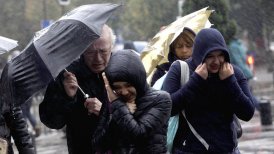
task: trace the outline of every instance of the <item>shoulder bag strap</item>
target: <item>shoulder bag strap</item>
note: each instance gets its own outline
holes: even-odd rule
[[[181,70],[181,86],[183,86],[189,79],[189,68],[187,63],[183,61],[179,60],[178,61],[180,62]],[[185,112],[183,109],[182,113],[188,124],[190,129],[194,135],[204,146],[208,151],[209,148],[209,144],[201,137],[190,123],[186,117]]]
[[[180,62],[181,70],[181,80],[180,83],[182,87],[189,79],[189,68],[187,63],[181,60],[176,60]]]
[[[194,135],[204,146],[207,150],[209,149],[209,145],[197,132],[187,119],[185,113],[184,109],[182,112],[182,113],[188,124],[190,129]]]

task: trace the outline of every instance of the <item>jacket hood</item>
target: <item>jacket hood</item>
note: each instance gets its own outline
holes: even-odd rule
[[[170,63],[171,63],[177,60],[179,58],[173,53],[176,51],[172,50],[174,49],[169,46],[168,60]]]
[[[196,36],[194,41],[192,59],[191,57],[190,62],[193,68],[194,69],[205,60],[205,58],[210,52],[218,50],[223,51],[225,56],[225,60],[226,62],[230,62],[229,54],[228,51],[225,40],[224,39],[222,35],[217,29],[211,28],[204,28],[206,29],[202,29]]]
[[[131,83],[136,89],[137,93],[137,98],[143,96],[148,89],[148,85],[146,79],[146,72],[142,62],[139,56],[135,51],[131,50],[120,50],[113,53],[110,59],[108,66],[105,71],[107,77],[110,83],[111,84],[118,81]]]

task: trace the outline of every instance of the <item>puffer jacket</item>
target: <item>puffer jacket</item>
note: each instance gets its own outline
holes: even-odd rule
[[[84,105],[85,100],[82,93],[78,90],[76,95],[74,99],[69,98],[66,93],[63,87],[62,80],[63,82],[63,73],[62,71],[55,81],[52,81],[48,86],[43,100],[39,107],[39,112],[41,121],[48,127],[54,129],[60,129],[66,125],[66,130],[68,150],[70,154],[91,154],[93,150],[91,143],[91,139],[99,118],[93,114],[88,114],[88,112]],[[67,69],[69,71],[75,74],[79,85],[83,90],[86,93],[91,97],[95,97],[99,99],[103,104],[107,99],[106,91],[105,90],[103,80],[100,74],[96,74],[91,72],[84,62],[82,56],[80,59],[72,63]]]
[[[193,134],[188,126],[185,119],[181,116],[178,130],[174,142],[174,152],[182,153],[186,152],[195,153],[237,153],[237,137],[233,122],[233,116],[236,115],[240,120],[248,121],[252,118],[255,108],[254,104],[255,102],[254,98],[251,94],[249,89],[247,80],[239,68],[233,64],[234,74],[223,80],[220,80],[218,73],[214,74],[210,74],[206,80],[199,76],[195,71],[198,65],[204,62],[207,55],[213,51],[222,51],[225,57],[225,62],[230,62],[228,51],[223,37],[220,32],[212,28],[200,30],[195,39],[192,57],[186,61],[189,67],[190,75],[189,81],[184,86],[180,87],[181,71],[179,61],[172,64],[163,84],[163,90],[167,91],[171,94],[172,102],[172,115],[178,114],[183,110],[185,111],[187,119],[198,133],[209,145],[208,151]]]
[[[157,91],[149,87],[146,81],[146,77],[145,70],[140,60],[139,56],[130,50],[125,50],[123,51],[119,51],[113,55],[106,70],[106,74],[110,82],[121,81],[131,83],[135,88],[137,92],[137,97],[135,101],[137,109],[133,114],[130,112],[125,102],[118,98],[118,99],[110,103],[109,106],[104,106],[104,111],[102,114],[101,119],[93,138],[93,144],[97,147],[97,151],[103,153],[109,151],[119,154],[158,154],[167,152],[166,143],[167,126],[171,108],[171,102],[169,94],[163,91]]]

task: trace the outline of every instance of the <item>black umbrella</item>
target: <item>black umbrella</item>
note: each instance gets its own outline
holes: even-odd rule
[[[81,55],[93,41],[100,37],[102,28],[103,26],[111,15],[120,5],[107,3],[108,4],[94,4],[81,6],[69,12],[47,28],[37,32],[33,39],[20,55],[19,55],[6,64],[1,77],[0,90],[2,97],[2,101],[9,103],[14,103],[15,105],[19,105],[23,103],[37,92],[47,86],[47,85],[52,79],[56,78],[59,73]]]

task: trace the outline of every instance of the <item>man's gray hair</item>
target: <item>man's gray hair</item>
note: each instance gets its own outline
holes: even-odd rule
[[[113,31],[113,29],[109,27],[109,26],[105,24],[105,25],[107,28],[110,34],[111,39],[112,41],[111,48],[114,48],[116,40],[116,36]]]

